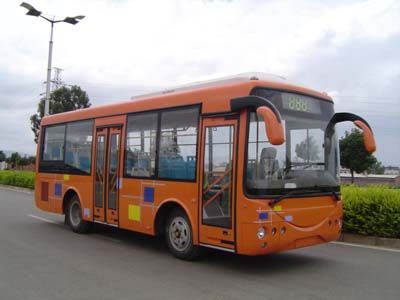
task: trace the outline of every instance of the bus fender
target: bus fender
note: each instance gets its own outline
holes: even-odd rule
[[[80,194],[78,190],[74,187],[73,186],[69,186],[65,191],[64,196],[63,194],[62,211],[61,213],[65,214],[65,212],[66,206],[65,208],[66,202],[69,198],[70,200],[70,196],[71,194],[75,194],[78,196],[79,200],[81,203],[81,209],[83,209],[82,199]]]
[[[193,241],[194,244],[198,244],[198,230],[196,230],[195,223],[192,216],[191,215],[189,210],[185,204],[181,201],[179,199],[173,198],[169,198],[162,201],[159,206],[156,213],[156,217],[154,219],[154,230],[156,235],[157,233],[157,221],[159,216],[160,215],[158,214],[163,212],[163,207],[164,209],[169,205],[174,205],[180,207],[186,214],[189,220],[192,229]]]

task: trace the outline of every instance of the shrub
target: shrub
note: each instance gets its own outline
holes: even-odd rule
[[[21,187],[25,188],[34,189],[34,184],[35,180],[34,177],[35,173],[34,172],[26,171],[0,171],[0,184]]]
[[[364,235],[368,235],[395,238],[400,238],[400,190],[382,186],[370,186],[366,187],[346,186],[342,186],[341,190],[343,195],[344,209],[343,231]]]

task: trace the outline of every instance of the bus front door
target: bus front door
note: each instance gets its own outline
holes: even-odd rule
[[[94,221],[103,222],[114,225],[118,225],[118,206],[119,174],[119,168],[121,140],[121,127],[109,127],[105,128],[97,128],[96,133],[95,168],[94,197]]]
[[[235,248],[234,229],[235,190],[236,152],[238,119],[234,116],[229,116],[225,117],[212,117],[203,119],[202,132],[202,151],[201,164],[202,168],[201,177],[200,216],[199,225],[200,229],[199,236],[200,244],[211,247],[228,249],[233,252]]]

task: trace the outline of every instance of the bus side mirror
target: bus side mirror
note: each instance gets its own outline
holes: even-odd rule
[[[376,151],[376,145],[375,141],[374,136],[370,128],[364,122],[360,120],[357,120],[353,122],[355,125],[363,131],[363,137],[365,149],[368,151],[366,152],[372,153]]]
[[[266,133],[269,141],[272,145],[279,145],[283,144],[285,140],[284,133],[284,129],[281,120],[280,114],[274,105],[267,99],[263,97],[252,95],[248,96],[231,99],[230,105],[231,107],[231,111],[238,111],[244,108],[256,108],[256,113],[263,117],[266,129]]]
[[[335,124],[346,121],[352,121],[356,126],[362,130],[363,136],[364,146],[367,152],[371,153],[376,150],[376,145],[374,136],[372,131],[369,125],[364,119],[357,115],[350,113],[336,113],[331,119],[327,126],[325,134],[325,139],[326,149],[329,153],[330,149],[330,138],[334,132],[334,128]]]
[[[263,106],[261,106],[257,108],[256,112],[263,117],[265,123],[266,131],[269,141],[272,145],[280,145],[284,143],[285,139],[284,135],[284,131],[282,123],[280,119],[269,107]]]

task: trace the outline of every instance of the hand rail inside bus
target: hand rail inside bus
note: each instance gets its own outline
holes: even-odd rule
[[[226,170],[224,174],[221,175],[204,189],[203,194],[204,195],[208,193],[213,187],[214,186],[221,182],[231,171],[230,167],[229,169]]]
[[[207,199],[203,206],[204,207],[208,206],[211,203],[217,199],[218,199],[218,195],[219,197],[224,191],[225,193],[225,190],[229,188],[231,184],[230,183],[226,183],[228,184],[223,185],[218,192],[211,197],[212,198]]]

